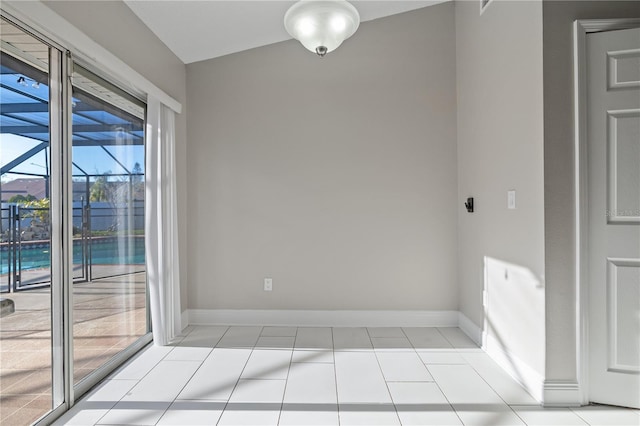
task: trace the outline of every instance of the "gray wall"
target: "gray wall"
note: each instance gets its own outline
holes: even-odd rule
[[[545,244],[547,328],[546,368],[547,380],[576,380],[576,312],[575,255],[574,244],[575,238],[574,155],[572,41],[572,24],[575,19],[595,19],[640,17],[640,2],[594,1],[545,1],[543,5],[544,81],[544,161],[545,191]]]
[[[456,1],[458,168],[459,254],[460,310],[481,328],[484,322],[483,289],[488,290],[489,302],[487,332],[503,345],[500,349],[509,351],[540,373],[544,375],[544,285],[543,128],[542,5],[540,1],[493,1],[480,16],[478,2]],[[467,196],[475,197],[476,211],[470,214],[463,211],[462,202]],[[507,210],[507,190],[516,190],[516,210]]]
[[[193,111],[188,121],[192,146],[187,153],[185,113],[178,117],[178,176],[181,223],[182,283],[189,281],[190,308],[451,309],[459,308],[478,325],[482,325],[483,257],[522,267],[546,286],[546,378],[573,381],[576,377],[575,349],[574,198],[571,43],[571,23],[576,19],[640,16],[638,1],[545,1],[542,6],[543,32],[540,36],[540,3],[493,2],[480,19],[477,2],[457,2],[454,20],[451,3],[363,24],[356,35],[330,56],[321,61],[291,41],[188,66],[189,99],[186,105],[185,67],[122,2],[57,2],[46,2],[53,9]],[[464,214],[460,203],[467,196],[476,196],[477,213]],[[506,211],[506,190],[517,189],[518,210]],[[274,277],[274,292],[265,294],[261,289],[263,276]],[[183,310],[187,305],[186,285],[182,296]],[[187,187],[192,207],[187,215]],[[544,84],[539,72],[543,55]],[[456,159],[456,98],[458,143]]]
[[[155,36],[122,1],[47,1],[45,4],[156,85],[183,104],[183,113],[176,116],[176,146],[179,217],[186,218],[187,198],[186,160],[187,150],[186,113],[186,69],[184,64]],[[186,260],[188,256],[186,222],[183,218],[179,223],[181,261],[180,268],[181,283],[188,283],[188,270]],[[181,287],[181,297],[182,311],[188,307],[187,285]]]
[[[187,69],[189,146],[188,159],[190,268],[189,307],[204,309],[332,309],[457,310],[457,225],[456,116],[454,4],[450,3],[361,24],[360,30],[337,51],[322,59],[305,50],[297,41],[289,41],[188,65]],[[262,291],[263,277],[273,277],[273,292]]]

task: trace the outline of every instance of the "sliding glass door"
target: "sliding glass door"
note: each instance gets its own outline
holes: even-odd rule
[[[0,424],[30,424],[50,411],[53,407],[51,251],[50,183],[51,179],[50,148],[50,122],[54,120],[50,106],[50,56],[60,53],[3,18],[0,23],[2,42],[0,56],[0,193],[1,199],[0,246]]]
[[[146,106],[139,96],[130,94],[97,70],[75,62],[58,46],[26,30],[3,13],[0,23],[0,305],[0,424],[30,424],[56,410],[57,414],[151,339],[145,266],[145,122]]]
[[[74,380],[78,382],[147,333],[146,282],[144,247],[145,166],[144,129],[145,106],[142,102],[76,64],[73,75],[73,146],[72,150],[74,225],[73,229],[74,269],[82,269],[87,279],[75,284],[73,290],[73,314]]]

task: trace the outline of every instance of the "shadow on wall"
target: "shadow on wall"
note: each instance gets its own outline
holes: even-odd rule
[[[484,257],[484,305],[485,319],[483,339],[483,346],[486,352],[504,368],[536,398],[541,401],[545,369],[545,287],[543,279],[528,268],[491,257]]]

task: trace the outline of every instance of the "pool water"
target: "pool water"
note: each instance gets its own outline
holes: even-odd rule
[[[123,240],[121,245],[117,239],[111,239],[105,240],[101,239],[91,240],[90,244],[91,264],[96,265],[137,264],[145,264],[144,242],[144,238],[133,238],[133,244],[128,244],[130,240]],[[47,244],[30,245],[23,245],[21,250],[22,270],[26,270],[46,268],[50,268],[50,246]],[[9,270],[9,252],[3,249],[0,253],[0,274],[7,274]],[[73,254],[73,264],[82,264],[82,246],[80,241],[74,241]]]

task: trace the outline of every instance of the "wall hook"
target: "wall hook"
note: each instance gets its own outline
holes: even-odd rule
[[[467,210],[467,212],[471,213],[474,212],[474,199],[473,197],[469,197],[464,204]]]

